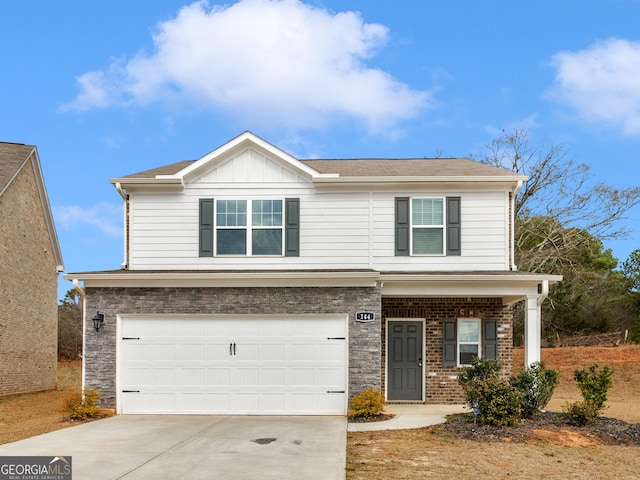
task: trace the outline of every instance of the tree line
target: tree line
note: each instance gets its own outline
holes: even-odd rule
[[[504,131],[479,154],[471,156],[484,163],[526,175],[529,179],[518,194],[515,203],[515,261],[520,271],[563,275],[563,281],[551,287],[548,299],[543,305],[543,338],[554,345],[561,338],[578,334],[592,334],[618,331],[628,332],[628,340],[640,342],[640,249],[634,250],[622,264],[614,257],[611,249],[604,249],[604,241],[628,237],[631,232],[624,222],[631,209],[640,204],[640,186],[621,189],[593,179],[589,166],[575,161],[561,144],[545,141],[539,145],[532,144],[527,131],[516,128],[509,132]],[[524,313],[521,305],[515,305],[514,339],[522,342],[524,326]]]

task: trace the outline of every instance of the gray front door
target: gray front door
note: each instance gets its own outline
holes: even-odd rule
[[[419,321],[389,321],[387,327],[387,357],[388,361],[387,382],[387,400],[422,400],[423,350],[423,324]]]

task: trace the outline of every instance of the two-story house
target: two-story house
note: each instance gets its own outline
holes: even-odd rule
[[[475,356],[499,359],[506,373],[512,366],[512,306],[523,299],[526,303],[526,363],[540,359],[540,306],[551,284],[561,277],[517,272],[513,259],[513,201],[526,177],[466,159],[390,159],[300,160],[247,131],[196,161],[184,161],[111,180],[124,201],[125,253],[121,270],[67,274],[85,294],[84,385],[101,390],[103,406],[130,413],[346,414],[348,398],[368,387],[382,388],[388,400],[421,403],[462,403],[462,394],[456,380],[458,370]]]
[[[58,274],[64,270],[63,261],[36,145],[0,142],[0,396],[55,388],[57,377],[57,359],[58,333],[57,298]]]

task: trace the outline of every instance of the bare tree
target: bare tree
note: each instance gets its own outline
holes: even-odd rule
[[[531,145],[527,131],[516,128],[511,132],[503,131],[501,135],[490,143],[483,152],[475,157],[484,163],[503,168],[528,176],[528,180],[518,194],[515,204],[516,228],[515,236],[516,262],[522,270],[537,272],[560,273],[566,268],[575,268],[576,251],[589,244],[590,239],[584,232],[602,241],[624,237],[630,232],[622,222],[629,210],[640,203],[640,186],[619,189],[601,182],[594,182],[588,166],[571,158],[564,146],[546,141],[539,146]]]

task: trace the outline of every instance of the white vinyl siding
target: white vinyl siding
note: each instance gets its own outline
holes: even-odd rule
[[[509,204],[507,191],[436,190],[432,191],[418,190],[401,191],[387,187],[374,191],[363,189],[341,191],[317,188],[308,180],[286,169],[275,160],[271,160],[252,151],[245,151],[197,179],[187,182],[182,193],[130,193],[130,241],[129,262],[131,270],[185,269],[189,270],[232,269],[274,270],[307,269],[375,269],[381,271],[418,271],[509,270],[508,214]],[[200,198],[239,200],[270,200],[288,198],[300,198],[299,239],[299,257],[269,256],[237,256],[199,257],[199,202]],[[461,256],[434,255],[401,257],[394,256],[394,198],[400,195],[419,198],[461,197]]]

